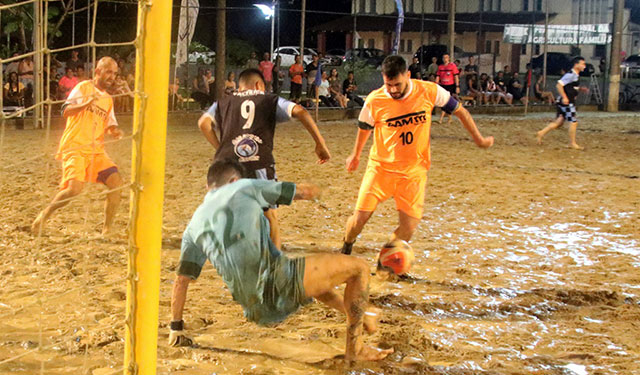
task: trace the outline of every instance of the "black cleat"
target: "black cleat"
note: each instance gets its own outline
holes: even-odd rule
[[[341,253],[346,255],[350,255],[352,251],[353,245],[355,241],[351,243],[344,242],[341,251]]]

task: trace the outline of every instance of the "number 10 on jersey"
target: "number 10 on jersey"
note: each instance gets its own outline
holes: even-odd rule
[[[400,137],[402,141],[402,145],[408,145],[412,144],[413,140],[413,133],[409,131],[405,132],[400,133]]]

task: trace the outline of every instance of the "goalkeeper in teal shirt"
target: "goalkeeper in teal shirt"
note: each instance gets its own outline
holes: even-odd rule
[[[340,254],[327,254],[296,258],[290,258],[281,253],[271,241],[269,224],[263,213],[264,209],[274,205],[291,204],[294,199],[314,199],[319,191],[314,185],[241,178],[244,172],[242,164],[232,160],[215,161],[209,168],[207,180],[209,190],[202,203],[197,209],[183,235],[180,259],[171,299],[171,320],[170,344],[174,346],[191,346],[192,340],[186,336],[182,317],[189,283],[197,279],[207,259],[211,262],[231,292],[233,299],[242,306],[247,319],[262,325],[281,322],[301,306],[315,299],[346,314],[347,318],[347,328],[345,358],[349,360],[381,360],[391,353],[393,349],[384,350],[363,344],[362,331],[375,332],[379,310],[368,306],[369,267],[362,259]],[[334,287],[346,283],[344,297],[337,293]]]

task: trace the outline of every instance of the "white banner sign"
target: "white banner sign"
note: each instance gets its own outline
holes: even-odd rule
[[[176,51],[176,66],[179,66],[187,61],[188,47],[193,36],[199,10],[199,0],[182,0],[181,2],[178,37]]]
[[[547,44],[552,45],[602,45],[611,43],[612,37],[609,24],[583,24],[581,25],[548,25],[548,33]],[[545,25],[539,25],[512,24],[506,24],[504,30],[503,37],[503,41],[507,43],[520,44],[545,44]],[[579,34],[579,44],[578,41],[578,32]]]

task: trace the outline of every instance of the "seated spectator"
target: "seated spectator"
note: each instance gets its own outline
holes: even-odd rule
[[[475,75],[471,75],[473,76],[468,77],[466,82],[467,82],[468,87],[467,88],[467,96],[473,97],[475,101],[476,100],[478,104],[481,104],[483,100],[484,96],[484,95],[480,89],[479,91],[477,80],[477,76]]]
[[[323,104],[328,107],[336,107],[339,105],[330,97],[329,88],[330,84],[327,78],[326,72],[322,72],[322,76],[321,83],[317,88],[318,92],[318,97]]]
[[[348,71],[348,77],[343,81],[343,85],[342,87],[344,95],[350,100],[354,103],[356,103],[360,106],[364,106],[364,100],[356,94],[357,88],[357,84],[355,80],[353,71]]]
[[[184,101],[184,97],[179,93],[180,85],[180,80],[177,76],[173,83],[169,83],[169,107],[171,110],[182,109]]]
[[[226,95],[229,95],[236,91],[237,87],[236,86],[235,78],[235,74],[232,70],[231,72],[229,72],[226,80],[224,90]]]
[[[30,107],[33,103],[34,79],[34,66],[33,61],[31,56],[27,56],[21,60],[18,66],[18,74],[20,82],[24,85],[25,89],[24,102],[26,107]]]
[[[69,94],[78,83],[78,79],[74,74],[73,69],[69,67],[65,67],[65,75],[59,80],[58,85],[58,91],[57,98],[60,100],[64,100],[68,98]]]
[[[534,94],[535,98],[541,101],[545,102],[545,101],[549,104],[553,104],[554,102],[554,96],[552,92],[548,91],[543,91],[542,87],[543,81],[543,77],[541,74],[538,78],[534,87]]]
[[[8,78],[8,82],[4,85],[3,92],[3,101],[5,106],[24,106],[25,86],[19,81],[17,72],[10,72]]]
[[[507,105],[512,105],[513,99],[513,95],[507,92],[506,82],[505,75],[503,71],[499,71],[495,79],[496,88],[495,92],[498,93],[498,104],[502,99]]]
[[[330,72],[330,77],[328,78],[329,84],[329,89],[330,95],[334,102],[337,102],[341,108],[346,108],[348,100],[346,96],[342,94],[341,86],[341,82],[339,80],[338,73],[337,69],[333,68]]]
[[[432,82],[436,82],[436,74],[434,73],[429,73],[429,76],[428,74],[427,80]]]
[[[202,110],[206,110],[210,103],[209,88],[209,83],[204,69],[199,69],[197,77],[194,78],[192,82],[192,92],[191,96],[195,101],[199,103]]]
[[[507,92],[512,95],[514,101],[522,101],[522,104],[526,104],[527,100],[526,93],[523,92],[524,88],[519,79],[519,72],[513,72],[512,77],[509,81],[507,89]]]

